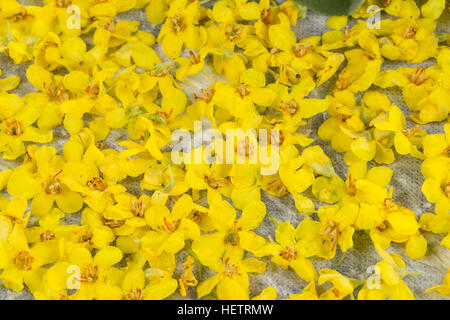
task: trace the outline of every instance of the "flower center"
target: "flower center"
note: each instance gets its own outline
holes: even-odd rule
[[[234,275],[240,275],[240,273],[238,267],[235,263],[230,263],[230,259],[228,256],[225,260],[222,258],[221,257],[222,263],[222,264],[225,270],[224,272],[225,276],[230,277],[230,278]]]
[[[85,243],[85,242],[93,244],[92,243],[93,234],[86,234],[88,235],[84,235],[81,237],[79,242],[81,243]]]
[[[162,228],[169,233],[171,233],[175,232],[178,228],[181,222],[181,220],[179,219],[171,221],[168,221],[166,217],[164,217],[164,224]]]
[[[209,176],[205,175],[204,178],[204,180],[208,185],[210,187],[213,189],[217,189],[223,187],[229,181],[225,178],[219,179],[214,178],[214,170]]]
[[[49,230],[46,231],[40,235],[40,239],[42,242],[50,240],[53,240],[55,238],[55,234]]]
[[[417,29],[413,27],[408,27],[403,35],[403,38],[408,39],[414,38],[417,32]]]
[[[189,52],[191,62],[193,63],[191,64],[199,64],[201,62],[200,57],[200,55],[199,54],[195,54],[191,49]]]
[[[45,81],[43,84],[44,91],[51,100],[58,100],[61,104],[65,101],[70,99],[70,97],[68,93],[63,88],[55,86],[53,83],[47,84]]]
[[[291,115],[292,115],[296,114],[300,107],[297,102],[293,99],[292,100],[288,102],[284,101],[281,101],[280,104],[280,108],[285,111],[286,111]]]
[[[294,247],[292,246],[286,246],[284,250],[282,250],[279,254],[282,258],[288,261],[292,261],[296,259],[297,255],[297,253]]]
[[[384,220],[382,224],[376,227],[377,230],[381,232],[382,232],[390,228],[391,227],[390,223],[386,220]]]
[[[225,33],[229,40],[232,41],[233,41],[239,38],[242,32],[242,27],[239,25],[233,25],[235,26],[228,25],[227,28],[226,33]]]
[[[233,227],[227,235],[225,239],[225,242],[230,244],[234,246],[238,245],[240,240],[239,234],[240,228],[238,228],[237,223],[237,221],[234,221],[234,223]]]
[[[203,212],[201,212],[195,209],[193,209],[190,214],[190,219],[194,222],[199,222],[202,217],[205,213]]]
[[[61,184],[58,177],[62,172],[62,169],[55,174],[45,189],[46,193],[49,194],[56,195],[61,194]]]
[[[165,122],[167,122],[173,114],[173,108],[169,109],[171,110],[165,111],[159,111],[158,109],[158,114],[160,115],[162,120]]]
[[[177,33],[184,30],[185,28],[185,26],[183,18],[179,14],[175,14],[170,20],[172,23],[172,27],[173,31]]]
[[[248,95],[250,94],[249,85],[244,83],[242,83],[236,88],[236,92],[243,98]]]
[[[330,220],[328,220],[327,226],[325,230],[321,233],[321,237],[325,238],[329,238],[331,241],[331,249],[333,252],[336,248],[339,234],[340,234],[338,227],[338,226],[334,221]]]
[[[100,92],[100,87],[98,83],[94,83],[90,85],[85,89],[86,94],[92,99],[96,99],[98,96]]]
[[[34,259],[30,254],[28,251],[22,251],[24,250],[20,251],[14,259],[14,262],[19,269],[27,271],[32,269],[32,263]]]
[[[5,118],[4,121],[6,134],[10,136],[19,136],[23,134],[23,131],[22,126],[19,121],[18,121],[14,119],[14,120],[10,122]]]
[[[136,201],[132,200],[131,201],[131,212],[132,212],[134,216],[140,217],[144,217],[145,209],[145,204],[143,200]]]
[[[94,190],[100,191],[102,192],[106,190],[107,189],[107,185],[105,181],[102,178],[98,177],[94,177],[93,179],[89,180],[86,184],[89,189]]]
[[[93,282],[97,280],[98,278],[98,266],[90,264],[88,265],[87,265],[79,281],[82,282]]]
[[[143,300],[143,296],[141,291],[142,290],[137,288],[137,289],[134,290],[129,292],[126,292],[123,297],[123,300]]]
[[[108,220],[103,217],[102,216],[102,221],[103,225],[105,225],[111,228],[112,229],[121,227],[125,222],[124,220]]]
[[[346,73],[345,69],[339,76],[337,81],[336,86],[338,90],[344,90],[350,86],[351,82],[352,81],[350,81],[352,77],[353,76],[349,75],[347,80],[345,77]]]
[[[271,23],[272,17],[272,12],[271,8],[266,8],[261,11],[260,18],[263,23],[267,25],[269,25]]]
[[[104,23],[100,23],[99,26],[112,33],[114,33],[116,31],[113,20],[110,20]]]
[[[409,129],[406,129],[402,131],[403,134],[408,138],[409,138],[415,135],[420,129],[419,125],[415,125],[415,126]]]
[[[200,95],[194,94],[194,98],[198,100],[202,100],[206,102],[207,103],[211,102],[215,93],[215,90],[212,88],[209,88],[205,89],[201,89],[200,91]]]
[[[275,192],[281,195],[285,195],[287,193],[287,189],[285,185],[283,183],[280,177],[276,177],[276,178],[269,182],[268,185],[267,190],[270,191]]]
[[[297,44],[292,48],[294,55],[298,57],[302,57],[305,56],[309,48],[311,47],[309,43],[304,44],[306,45]]]
[[[424,67],[420,68],[417,68],[414,73],[410,76],[410,81],[413,83],[417,85],[421,85],[426,79],[426,75],[425,74],[426,68]]]

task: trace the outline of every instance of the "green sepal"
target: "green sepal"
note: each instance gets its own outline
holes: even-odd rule
[[[356,11],[362,4],[365,0],[294,0],[299,3],[306,6],[311,9],[320,13],[332,16],[346,16],[350,15]]]

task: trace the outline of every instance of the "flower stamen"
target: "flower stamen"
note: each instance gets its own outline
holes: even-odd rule
[[[28,251],[27,251],[21,250],[23,251],[19,251],[17,255],[14,259],[14,262],[17,267],[22,270],[28,271],[32,269],[32,263],[34,259],[30,254]]]
[[[211,102],[215,93],[215,90],[212,88],[209,88],[205,89],[201,89],[200,91],[200,95],[194,94],[194,98],[198,100],[202,100],[206,102],[207,103]]]
[[[297,253],[294,247],[292,246],[286,246],[284,250],[282,250],[279,254],[279,256],[286,260],[290,262],[291,261],[295,260],[297,257]]]

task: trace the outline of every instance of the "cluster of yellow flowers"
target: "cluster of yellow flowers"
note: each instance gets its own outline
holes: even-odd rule
[[[14,160],[18,166],[0,172],[0,261],[0,282],[16,292],[26,288],[38,299],[165,299],[178,290],[184,297],[190,289],[199,298],[213,295],[220,299],[276,299],[277,291],[272,285],[260,292],[249,292],[249,273],[265,273],[267,256],[274,265],[292,270],[308,284],[301,293],[292,293],[290,299],[341,299],[351,297],[359,287],[358,299],[409,299],[415,297],[402,279],[408,273],[400,256],[386,252],[391,243],[406,243],[406,255],[417,260],[426,254],[427,242],[421,231],[446,234],[441,244],[450,249],[450,123],[444,125],[445,133],[429,134],[418,126],[407,128],[404,114],[379,88],[400,87],[405,103],[412,110],[411,119],[419,124],[447,121],[450,110],[450,51],[448,34],[435,34],[436,21],[447,8],[444,0],[428,0],[420,9],[413,0],[369,0],[352,16],[356,23],[348,29],[348,17],[329,17],[327,33],[298,40],[292,29],[306,11],[294,1],[288,0],[279,5],[269,1],[219,0],[208,10],[197,0],[44,0],[42,6],[22,6],[15,0],[0,0],[0,51],[17,64],[28,63],[26,78],[37,90],[22,97],[10,92],[19,86],[21,77],[13,76],[0,79],[0,153],[4,160]],[[261,175],[262,163],[174,163],[167,148],[175,129],[195,130],[194,120],[208,119],[212,127],[223,133],[229,128],[277,130],[279,138],[269,135],[279,149],[279,171],[270,175]],[[392,164],[397,154],[422,159],[423,191],[428,201],[435,204],[435,213],[423,213],[418,221],[415,212],[394,202],[392,188],[388,188],[393,172],[391,168],[367,163]],[[330,268],[317,271],[309,258],[318,257],[329,260],[353,247],[354,232],[368,232],[381,259],[375,267],[375,283],[351,279]],[[310,118],[325,111],[330,117],[318,129],[318,136],[344,156],[349,171],[345,181],[336,174],[330,159],[312,139],[297,131]],[[304,219],[296,227],[271,217],[261,199],[261,191],[280,197],[290,194]],[[117,14],[134,9],[144,9],[150,24],[162,24],[158,35],[138,29],[140,22],[116,19]],[[395,18],[382,19],[380,28],[369,28],[365,20],[368,6],[375,4]],[[436,64],[428,68],[412,67],[381,71],[384,59],[416,63],[435,58]],[[211,70],[224,81],[212,81],[208,88],[197,88],[188,80],[199,73],[212,79]],[[60,151],[49,145],[58,126],[63,126],[70,136]],[[266,217],[275,224],[274,237],[265,238],[254,231]],[[308,97],[311,92],[329,80],[336,84],[326,99]],[[139,198],[129,192],[123,182],[128,178],[138,179],[142,191]],[[257,138],[245,140],[245,158],[261,147]],[[125,134],[112,145],[104,142],[112,130],[122,129]],[[64,224],[64,216],[81,212],[81,224]],[[429,288],[450,295],[450,272],[441,286]],[[194,87],[195,99],[189,99],[184,86]],[[181,251],[190,253],[183,264],[177,265]],[[207,268],[212,276],[202,280],[202,268]],[[319,207],[305,194],[307,189],[315,197]],[[328,282],[328,291],[320,288]]]

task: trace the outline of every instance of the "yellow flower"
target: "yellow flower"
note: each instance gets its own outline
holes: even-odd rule
[[[321,294],[320,293],[319,300],[341,300],[349,295],[353,295],[353,291],[355,286],[352,280],[348,278],[336,271],[331,269],[321,269],[319,273],[318,284],[322,285],[327,282],[331,283],[333,286]]]
[[[347,47],[353,47],[359,42],[363,39],[370,38],[370,30],[368,29],[366,21],[358,20],[354,26],[350,28],[344,27],[344,31],[338,30],[334,30],[328,31],[322,34],[322,45],[320,48],[324,50],[329,50],[342,48]]]
[[[299,277],[308,282],[315,281],[317,278],[317,273],[313,265],[302,253],[300,240],[293,226],[287,221],[285,221],[278,226],[275,232],[275,239],[276,243],[272,244],[273,248],[271,261],[278,265],[284,269],[291,268],[296,272]]]
[[[147,225],[145,219],[144,220],[146,210],[150,208],[151,204],[151,200],[150,197],[144,194],[139,197],[139,199],[132,195],[125,192],[123,193],[114,194],[114,199],[116,204],[107,206],[102,214],[102,215],[105,220],[104,225],[110,225],[113,229],[115,234],[121,236],[127,236],[133,233],[136,229],[145,227]]]
[[[16,224],[21,226],[26,227],[30,216],[30,212],[24,216],[24,214],[27,208],[27,202],[24,198],[16,197],[11,200],[7,200],[5,208],[0,211],[1,227],[0,239],[7,239],[11,231]]]
[[[107,246],[103,248],[92,257],[91,253],[85,248],[75,248],[70,254],[68,258],[68,264],[80,268],[80,277],[75,279],[75,283],[79,285],[79,289],[74,294],[70,296],[71,299],[80,300],[95,299],[93,298],[101,299],[102,287],[111,275],[115,268],[113,266],[122,260],[122,252],[116,247]],[[68,275],[67,270],[58,270],[61,272],[65,272],[66,276]],[[61,275],[55,274],[56,277]]]
[[[388,253],[375,244],[375,247],[383,260],[377,263],[374,268],[374,274],[366,282],[366,283],[359,292],[358,296],[358,300],[383,300],[389,297],[393,300],[414,300],[414,295],[402,279],[405,276],[409,274],[416,274],[418,273],[407,272],[405,264],[401,257],[397,255]]]
[[[152,206],[145,211],[145,220],[147,224],[153,230],[148,232],[141,238],[142,246],[142,250],[157,256],[165,252],[173,255],[185,247],[185,240],[190,239],[195,240],[200,237],[200,230],[197,224],[188,218],[194,208],[194,204],[190,195],[184,194],[176,201],[171,211],[166,206],[165,202],[153,203]]]
[[[54,263],[58,258],[58,250],[56,246],[48,243],[39,243],[30,248],[27,242],[24,227],[19,224],[15,224],[10,233],[7,239],[0,239],[0,269],[3,269],[0,278],[5,287],[15,291],[22,291],[25,283],[32,293],[38,285],[39,281],[39,276],[42,272],[42,266],[47,264]]]
[[[412,258],[417,259],[423,257],[427,250],[427,243],[425,239],[419,232],[419,225],[416,219],[416,215],[412,210],[393,204],[394,203],[389,204],[390,200],[388,198],[385,202],[385,216],[383,222],[375,228],[371,230],[371,237],[374,242],[378,244],[381,248],[386,249],[389,245],[391,241],[401,243],[406,241],[406,253]]]
[[[6,53],[14,62],[16,64],[31,60],[33,56],[32,53],[31,45],[34,41],[30,35],[20,29],[26,28],[28,29],[30,24],[24,21],[24,19],[27,15],[27,10],[19,5],[16,1],[6,1],[2,3],[2,13],[1,17],[4,27],[1,33],[0,52]]]
[[[209,267],[217,262],[223,254],[230,251],[243,252],[254,245],[252,241],[255,235],[251,230],[256,229],[262,221],[266,213],[266,207],[262,201],[254,201],[249,203],[243,210],[240,218],[236,220],[236,211],[229,203],[224,200],[219,200],[210,204],[210,208],[208,212],[208,216],[217,232],[213,233],[204,234],[192,242],[192,249],[202,264]],[[244,239],[245,243],[242,246],[241,239]]]
[[[39,104],[31,104],[24,105],[24,101],[20,99],[17,95],[10,95],[6,93],[0,93],[0,105],[2,109],[0,113],[2,117],[0,124],[0,151],[3,155],[3,159],[8,160],[15,160],[26,152],[24,142],[47,143],[53,139],[53,133],[49,130],[36,128],[34,125],[40,116],[41,109]]]
[[[405,125],[405,119],[403,114],[401,110],[396,106],[392,105],[389,110],[388,115],[388,119],[384,120],[380,117],[375,118],[371,123],[375,128],[382,132],[375,131],[374,134],[383,136],[383,131],[394,132],[394,145],[397,152],[402,155],[410,154],[416,157],[422,157],[422,154],[418,151],[416,146],[410,142],[409,138],[415,135],[420,128],[417,126],[410,129],[404,129]]]
[[[184,268],[182,275],[181,275],[179,280],[180,292],[182,296],[186,296],[187,294],[187,290],[189,287],[193,287],[197,286],[198,282],[193,273],[193,269],[192,264],[196,261],[190,256],[188,256],[183,264]]]
[[[132,269],[127,272],[122,281],[121,287],[122,291],[122,299],[129,300],[162,300],[174,293],[178,285],[176,280],[166,276],[167,275],[151,275],[147,277],[143,270],[139,269]]]
[[[27,238],[30,243],[46,242],[48,241],[56,243],[62,239],[75,243],[79,242],[82,236],[82,232],[84,231],[84,227],[76,225],[64,225],[60,224],[61,219],[64,218],[64,213],[58,209],[54,208],[50,213],[43,217],[39,219],[39,226],[33,227],[26,229]]]
[[[447,93],[450,88],[448,63],[450,52],[447,48],[443,48],[439,53],[437,57],[437,64],[427,68],[399,68],[395,70],[387,70],[380,73],[377,77],[375,84],[383,88],[398,86],[402,88],[402,94],[405,101],[409,108],[415,112],[411,117],[415,122],[424,124],[435,121],[441,121],[446,119],[450,109],[449,109]]]
[[[283,68],[287,71],[304,76],[316,77],[316,86],[319,86],[328,80],[338,69],[344,59],[343,55],[316,49],[321,37],[312,37],[301,39],[298,43],[294,32],[290,28],[289,24],[281,23],[280,24],[269,26],[268,35],[273,55],[271,58],[272,66]],[[280,82],[290,85],[290,82],[283,81],[280,73]]]
[[[275,242],[270,242],[260,236],[253,234],[247,235],[243,240],[245,249],[258,257],[272,255],[271,261],[284,269],[292,268],[300,278],[308,282],[315,281],[317,278],[317,273],[312,263],[303,255],[301,245],[302,247],[301,239],[299,238],[299,234],[289,221],[278,224],[275,233]]]
[[[205,59],[208,53],[208,49],[202,48],[197,54],[190,50],[189,53],[189,57],[180,57],[173,60],[181,66],[177,69],[175,75],[177,80],[184,81],[186,76],[192,76],[202,71],[204,67],[205,63]]]
[[[406,118],[381,90],[368,90],[374,84],[382,89],[398,87],[415,123],[422,124],[447,120],[450,110],[450,56],[447,34],[436,34],[438,19],[446,11],[445,0],[426,0],[419,7],[414,0],[366,0],[353,16],[357,21],[349,28],[347,16],[331,16],[326,23],[331,31],[298,40],[294,30],[298,19],[303,18],[307,8],[289,0],[279,5],[266,0],[219,0],[206,8],[200,0],[45,0],[42,6],[21,4],[16,0],[0,0],[0,51],[18,65],[32,60],[25,75],[36,91],[21,96],[9,93],[20,84],[20,76],[0,78],[0,153],[4,160],[13,160],[10,168],[0,171],[0,283],[16,292],[27,288],[36,299],[166,299],[180,287],[180,295],[186,296],[190,287],[196,287],[198,299],[213,294],[219,299],[276,299],[277,291],[272,285],[257,293],[249,291],[249,273],[265,273],[267,263],[248,256],[269,257],[273,264],[293,271],[308,283],[301,293],[289,295],[291,299],[353,299],[354,289],[363,284],[358,299],[414,299],[403,278],[410,274],[399,256],[385,252],[392,242],[404,244],[407,256],[418,260],[427,253],[428,243],[420,230],[442,235],[441,245],[450,249],[450,161],[450,124],[445,124],[443,133],[428,134],[418,126],[406,129]],[[395,161],[394,148],[398,154],[424,159],[421,169],[424,179],[422,192],[436,210],[420,215],[394,201],[390,181],[394,172],[389,167],[373,167],[371,161],[389,164]],[[368,233],[382,260],[374,266],[374,273],[364,282],[348,278],[333,269],[322,269],[318,274],[309,257],[334,258],[338,247],[344,253],[352,247],[355,230]],[[234,163],[224,163],[223,138],[213,137],[211,145],[198,144],[172,158],[173,139],[180,129],[197,137],[197,120],[210,121],[210,128],[225,135],[229,129],[241,130],[232,154]],[[327,114],[317,133],[341,154],[348,167],[346,181],[336,174],[330,157],[306,135],[308,120],[327,110]],[[260,189],[280,198],[290,193],[303,220],[296,227],[269,215]],[[149,23],[161,25],[159,35],[143,30],[139,21],[121,19],[120,13],[144,7]],[[416,64],[434,58],[437,62],[427,67],[403,67],[379,72],[384,59]],[[374,29],[365,22],[372,5],[391,16]],[[315,91],[339,71],[332,94],[320,100]],[[266,216],[276,227],[274,238],[267,239],[257,233]],[[204,73],[212,83],[205,89],[197,88],[188,78]],[[129,178],[153,195],[128,193]],[[53,128],[60,135],[61,128],[71,136],[59,147],[53,139]],[[81,222],[65,225],[65,214],[81,212]],[[447,274],[442,285],[429,288],[450,295]],[[209,272],[207,281],[197,280],[194,262],[200,275]],[[189,254],[183,263],[178,259],[182,250]],[[270,133],[266,144],[261,134],[259,129]],[[271,157],[269,166],[262,158],[264,152]],[[275,164],[277,171],[263,174]],[[159,49],[169,60],[158,56]],[[210,77],[209,66],[217,74]]]
[[[226,253],[212,265],[211,264],[210,269],[217,273],[199,284],[197,288],[197,293],[198,299],[209,294],[216,287],[216,294],[218,299],[223,300],[249,300],[249,284],[248,273],[263,273],[266,268],[266,263],[254,258],[243,259],[243,253],[239,252],[231,251]]]
[[[36,65],[43,67],[49,71],[53,71],[59,65],[60,53],[61,41],[58,35],[50,31],[47,35],[37,41],[34,48],[33,53],[35,60]]]
[[[82,226],[84,226],[83,233],[79,241],[79,244],[73,247],[83,247],[101,249],[110,245],[116,238],[113,229],[114,225],[104,220],[100,214],[89,208],[82,210],[81,221]],[[69,254],[71,251],[69,248]]]
[[[420,220],[420,226],[422,230],[432,232],[436,234],[447,234],[442,239],[441,244],[443,247],[450,248],[450,238],[449,234],[450,228],[450,215],[446,212],[434,214],[428,212],[421,215]]]
[[[306,257],[314,256],[314,255],[328,259],[332,259],[335,255],[338,243],[343,253],[353,246],[353,237],[354,229],[352,226],[358,214],[358,206],[354,204],[339,205],[320,207],[318,211],[320,222],[307,219],[300,222],[297,228],[297,238],[299,241],[299,246],[300,254]]]
[[[83,201],[91,207],[95,212],[103,212],[108,204],[112,204],[113,202],[112,195],[122,193],[126,190],[124,186],[119,184],[108,175],[104,175],[94,163],[88,161],[80,162],[71,161],[65,164],[63,168],[64,175],[61,178],[64,184],[66,184],[72,191],[77,192],[83,195]],[[66,155],[69,151],[64,147]],[[113,169],[113,166],[109,166],[109,170]],[[67,142],[65,146],[69,146]],[[93,151],[92,149],[87,152]]]
[[[265,87],[265,77],[263,73],[254,69],[248,69],[241,74],[238,84],[234,87],[226,83],[216,83],[214,99],[218,107],[224,109],[236,119],[239,128],[246,130],[252,128],[257,128],[262,121],[262,117],[255,106],[270,107],[276,98],[276,93],[272,90]]]
[[[56,150],[52,147],[45,146],[37,150],[32,159],[37,167],[36,171],[30,167],[28,162],[16,168],[9,179],[7,188],[9,193],[15,196],[20,196],[29,199],[33,199],[31,205],[31,209],[34,214],[38,216],[44,215],[50,212],[55,202],[62,211],[66,213],[74,213],[80,210],[83,205],[83,201],[81,197],[78,193],[71,190],[68,186],[61,182],[62,168],[65,160],[60,156],[56,155]]]
[[[379,51],[375,36],[371,39],[368,39],[367,44],[365,44],[366,50],[358,49],[353,49],[345,52],[348,63],[339,75],[336,84],[336,90],[347,90],[355,93],[361,91],[366,91],[374,82],[383,60],[379,55]]]
[[[274,103],[276,107],[282,114],[283,123],[279,127],[282,129],[286,128],[289,130],[295,131],[300,125],[305,125],[306,123],[303,119],[312,117],[327,110],[328,108],[328,101],[324,99],[304,99],[315,87],[314,82],[310,79],[307,78],[305,81],[301,82],[289,92],[287,86],[280,84],[272,84],[267,86],[278,93],[278,96]],[[275,119],[271,121],[276,121]]]
[[[422,62],[437,55],[438,40],[434,32],[436,26],[436,22],[430,19],[424,18],[414,20],[409,17],[394,20],[386,19],[381,21],[381,27],[379,34],[381,37],[381,54],[390,60],[395,60],[406,61],[409,63],[417,63]]]
[[[262,40],[267,43],[269,42],[268,31],[271,25],[279,24],[295,26],[297,22],[297,20],[303,18],[305,7],[299,6],[296,2],[289,0],[284,2],[278,6],[271,6],[270,0],[260,0],[259,5],[260,15],[259,13],[258,21],[255,22],[255,32],[258,37]]]
[[[162,45],[163,50],[166,56],[172,59],[180,56],[183,46],[193,50],[199,50],[202,45],[206,42],[207,35],[205,29],[197,24],[204,14],[203,9],[197,1],[189,2],[185,0],[175,0],[170,3],[169,8],[166,14],[167,18],[158,36],[158,40]]]
[[[221,0],[214,3],[212,10],[208,10],[208,15],[213,21],[218,22],[222,22],[231,23],[235,22],[239,20],[257,20],[260,14],[259,11],[259,7],[257,3],[253,2],[245,1]]]
[[[437,156],[439,157],[427,159],[423,162],[421,170],[425,180],[422,186],[422,191],[429,202],[436,203],[436,213],[448,213],[450,209],[450,193],[449,189],[450,181],[449,170],[450,162],[448,157],[442,156]]]

